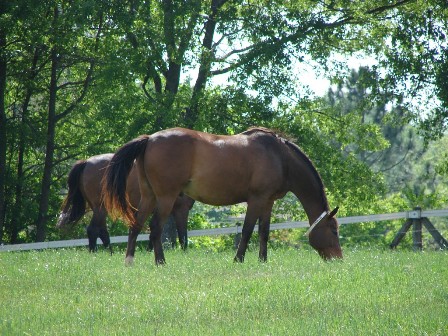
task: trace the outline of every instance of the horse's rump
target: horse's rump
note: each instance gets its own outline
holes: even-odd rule
[[[149,136],[147,135],[143,135],[127,143],[117,150],[107,168],[102,182],[103,190],[104,204],[110,216],[115,219],[121,216],[129,223],[132,223],[135,219],[135,209],[130,203],[128,195],[126,191],[127,185],[127,179],[134,164],[134,160],[144,153],[147,145]]]
[[[63,202],[62,207],[62,213],[61,215],[62,219],[59,223],[59,225],[64,225],[70,223],[74,223],[81,219],[84,214],[86,210],[86,201],[82,193],[80,186],[80,180],[87,164],[87,160],[78,160],[73,166],[68,175],[67,185],[68,187],[68,192],[66,197]]]

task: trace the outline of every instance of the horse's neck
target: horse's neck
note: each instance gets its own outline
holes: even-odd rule
[[[297,156],[292,156],[289,170],[290,186],[291,190],[299,200],[303,207],[311,224],[313,222],[324,212],[329,210],[327,201],[320,178],[308,162]]]

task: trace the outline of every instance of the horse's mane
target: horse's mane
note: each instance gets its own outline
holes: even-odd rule
[[[250,135],[255,133],[260,132],[264,133],[269,134],[284,141],[290,140],[291,138],[283,133],[282,131],[267,128],[258,126],[254,127],[251,127],[249,128],[245,131],[240,134]]]
[[[322,179],[319,173],[309,157],[300,149],[300,147],[293,142],[293,138],[279,131],[263,127],[250,127],[249,129],[241,133],[242,134],[250,135],[259,132],[265,133],[271,135],[279,140],[289,148],[302,159],[309,168],[315,177],[319,184],[319,187],[321,191],[321,196],[324,204],[328,204],[328,200],[327,200]]]
[[[328,204],[328,199],[327,201],[326,195],[324,191],[324,187],[322,179],[319,173],[309,157],[299,148],[299,146],[286,139],[285,143],[288,147],[292,149],[294,153],[301,157],[301,158],[307,165],[308,166],[318,182],[321,193],[322,200],[324,204]]]

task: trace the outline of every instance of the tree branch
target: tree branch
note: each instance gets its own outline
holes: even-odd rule
[[[54,117],[57,122],[62,119],[73,111],[80,103],[85,97],[87,93],[90,84],[92,80],[95,64],[95,60],[96,59],[92,58],[85,78],[84,81],[80,82],[83,86],[80,94],[77,99],[64,110],[64,111]],[[99,42],[103,24],[103,13],[100,13],[100,19],[98,27],[95,38],[95,42],[94,51],[97,52],[99,47]]]
[[[181,37],[177,51],[178,58],[183,59],[183,57],[187,49],[192,37],[194,29],[195,26],[199,17],[199,12],[200,6],[196,6],[192,11],[192,13],[189,18],[186,30],[183,33]],[[197,2],[198,5],[201,2]]]
[[[207,80],[210,76],[211,65],[214,58],[214,53],[212,48],[216,25],[216,16],[221,7],[225,4],[227,0],[212,0],[209,17],[205,24],[205,31],[202,45],[203,49],[200,58],[200,63],[197,80],[194,87],[190,105],[185,114],[185,123],[186,127],[193,128],[197,120],[199,112],[198,110],[199,96],[205,87]]]
[[[314,20],[309,22],[306,27],[303,27],[295,32],[282,37],[271,37],[265,40],[261,41],[240,49],[234,49],[215,61],[218,63],[226,61],[231,56],[244,54],[245,58],[241,57],[236,61],[232,63],[227,67],[220,69],[212,70],[210,75],[214,76],[227,73],[247,63],[251,59],[250,54],[252,52],[256,52],[258,56],[262,54],[267,50],[272,51],[272,47],[280,48],[290,42],[296,42],[305,38],[317,30],[326,30],[335,28],[350,24],[356,24],[360,22],[354,15],[348,15],[331,22],[326,22],[321,19]],[[364,14],[373,15],[378,14],[404,5],[413,2],[413,0],[402,0],[395,3],[378,7],[369,10]],[[327,7],[333,11],[337,11],[333,8]]]
[[[175,38],[174,12],[172,0],[163,0],[163,9],[164,13],[163,20],[163,28],[165,44],[169,62],[174,59],[174,52],[176,49],[175,42]]]

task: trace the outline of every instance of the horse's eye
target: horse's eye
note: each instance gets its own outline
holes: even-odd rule
[[[332,233],[336,236],[338,236],[338,230],[335,229],[331,229]]]

